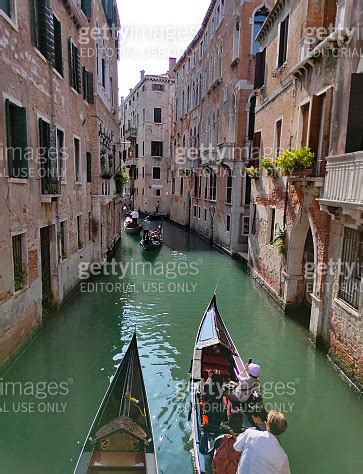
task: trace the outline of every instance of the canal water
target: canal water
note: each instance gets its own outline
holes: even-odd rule
[[[139,347],[153,421],[160,474],[192,474],[190,453],[189,400],[186,389],[194,340],[200,320],[216,286],[219,309],[243,358],[251,357],[262,366],[262,379],[268,408],[282,409],[288,417],[289,427],[281,440],[289,457],[292,472],[298,474],[354,474],[361,472],[362,408],[360,399],[340,379],[321,353],[315,350],[308,340],[306,330],[283,315],[253,281],[240,263],[220,253],[201,240],[170,224],[165,224],[165,246],[158,253],[142,255],[137,238],[124,234],[115,254],[116,261],[125,266],[117,269],[107,268],[108,275],[97,276],[83,281],[82,291],[71,298],[58,315],[47,323],[35,339],[0,380],[0,473],[5,474],[65,474],[72,473],[83,441],[110,380],[135,329],[139,337]]]

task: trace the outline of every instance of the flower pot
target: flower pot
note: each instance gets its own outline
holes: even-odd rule
[[[313,169],[311,168],[307,169],[294,170],[290,172],[290,176],[293,177],[312,177],[313,175]]]

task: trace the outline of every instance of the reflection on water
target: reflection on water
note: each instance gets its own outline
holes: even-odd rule
[[[265,386],[267,403],[278,405],[287,412],[290,427],[281,440],[290,458],[292,473],[359,473],[359,453],[361,434],[361,424],[359,419],[360,401],[339,379],[322,354],[316,351],[308,341],[305,329],[282,315],[244,271],[240,264],[211,248],[209,244],[175,226],[164,223],[165,244],[157,255],[141,253],[139,238],[124,234],[115,256],[119,262],[130,265],[124,278],[120,280],[120,274],[93,278],[91,283],[126,283],[130,291],[92,291],[78,294],[66,304],[58,316],[47,324],[34,342],[19,358],[3,378],[3,382],[19,382],[23,388],[26,382],[54,387],[66,382],[67,393],[47,394],[45,399],[29,394],[8,394],[5,407],[0,414],[0,472],[8,474],[71,473],[90,425],[110,380],[136,327],[139,335],[139,347],[153,420],[160,472],[165,474],[193,472],[190,457],[189,398],[187,393],[188,375],[195,336],[201,317],[218,281],[218,303],[226,324],[244,358],[251,357],[262,366],[262,379]],[[15,412],[12,404],[15,400],[24,402],[24,412]],[[39,403],[49,403],[48,411],[39,413]],[[55,403],[66,404],[64,411],[55,412]],[[134,272],[130,266],[143,263]],[[0,408],[5,406],[0,396]],[[282,383],[277,391],[276,382]]]

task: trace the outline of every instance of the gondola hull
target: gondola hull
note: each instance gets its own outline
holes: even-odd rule
[[[127,351],[120,365],[102,402],[85,442],[73,474],[89,474],[110,472],[122,474],[130,471],[141,474],[157,474],[158,470],[154,446],[151,420],[143,378],[137,348],[136,335],[134,335]]]
[[[214,296],[204,315],[197,334],[191,367],[190,393],[191,395],[191,435],[193,443],[192,455],[195,472],[199,474],[207,473],[211,472],[211,457],[209,453],[213,448],[214,440],[217,430],[213,433],[205,430],[203,423],[203,418],[205,420],[201,398],[202,387],[208,376],[208,370],[218,371],[220,381],[215,389],[222,393],[222,389],[223,383],[230,380],[236,379],[237,374],[246,374],[245,370],[245,366],[228,332],[218,311],[215,296]]]
[[[141,247],[142,245],[143,250],[148,251],[156,250],[161,248],[163,244],[163,241],[161,240],[153,240],[145,241],[143,238],[140,242]]]
[[[142,228],[142,226],[140,225],[135,226],[130,218],[127,218],[124,222],[124,229],[127,234],[132,234],[134,235],[139,234]]]

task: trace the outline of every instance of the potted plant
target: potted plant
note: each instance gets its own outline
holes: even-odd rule
[[[104,179],[111,179],[113,175],[112,169],[102,168],[101,169],[100,176]]]
[[[315,160],[315,155],[309,148],[305,147],[301,147],[301,148],[289,150],[284,151],[276,160],[276,165],[281,169],[284,174],[291,174],[302,171],[303,176],[312,175],[312,167]]]
[[[285,255],[286,251],[286,229],[282,228],[279,227],[276,231],[274,241],[273,239],[273,244],[277,250],[278,255],[283,256]]]
[[[275,172],[279,172],[278,171],[273,160],[265,158],[264,158],[261,163],[262,168],[266,170],[268,175],[268,176],[272,176]]]
[[[254,179],[258,178],[259,173],[259,169],[254,167],[255,166],[251,166],[251,167],[246,168],[246,172],[248,176],[252,179]]]
[[[129,180],[129,175],[127,171],[125,170],[119,170],[115,175],[116,193],[118,194],[122,194],[123,190],[123,189],[128,182]]]

